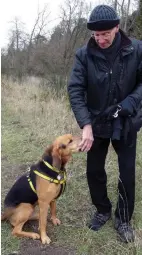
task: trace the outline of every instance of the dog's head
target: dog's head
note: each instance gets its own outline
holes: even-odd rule
[[[53,160],[53,166],[60,168],[61,166],[65,166],[65,165],[69,160],[72,154],[78,152],[79,152],[79,145],[81,141],[82,140],[78,137],[76,137],[71,134],[65,134],[65,135],[57,137],[53,143],[47,148],[43,156],[48,155],[52,156]]]

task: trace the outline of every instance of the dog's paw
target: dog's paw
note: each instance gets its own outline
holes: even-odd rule
[[[45,237],[41,237],[42,244],[50,244],[51,240],[48,236],[43,236]]]
[[[37,233],[32,233],[32,237],[35,241],[35,239],[40,239],[40,235]]]
[[[51,217],[51,220],[53,224],[53,225],[57,226],[55,225],[60,225],[61,223],[61,221],[57,218]]]

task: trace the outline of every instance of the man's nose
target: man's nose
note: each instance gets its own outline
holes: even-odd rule
[[[99,40],[99,44],[100,42],[101,44],[105,43],[105,39],[103,38],[99,38],[98,42]]]

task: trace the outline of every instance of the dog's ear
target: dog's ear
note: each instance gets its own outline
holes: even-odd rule
[[[61,160],[60,149],[58,145],[54,145],[52,151],[52,153],[53,163],[52,163],[54,167],[55,167],[59,169],[61,168]]]
[[[42,159],[43,159],[47,156],[52,156],[53,160],[53,166],[59,169],[60,169],[61,165],[61,161],[59,153],[59,148],[60,147],[51,145],[47,147],[43,155],[42,154]]]
[[[64,151],[66,151],[67,145],[63,143],[60,143],[59,146],[59,150],[61,162],[62,167],[66,167],[65,166],[68,161],[70,157],[70,155],[64,154]]]
[[[47,147],[43,155],[42,154],[42,159],[47,156],[51,156],[52,155],[53,145],[51,145]]]
[[[59,147],[59,149],[66,149],[66,145],[64,144],[60,144]]]
[[[58,156],[54,155],[53,156],[53,164],[52,162],[53,167],[55,167],[59,169],[61,168],[61,160]]]

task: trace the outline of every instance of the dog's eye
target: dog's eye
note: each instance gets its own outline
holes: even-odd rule
[[[69,143],[73,142],[72,138],[69,142]]]

